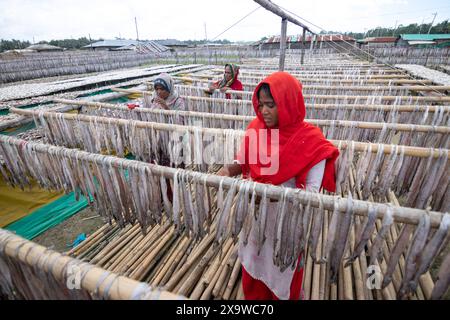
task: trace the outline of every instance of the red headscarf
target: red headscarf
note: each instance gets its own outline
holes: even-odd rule
[[[276,72],[264,79],[255,89],[252,100],[257,117],[248,126],[241,150],[237,158],[241,164],[244,177],[250,176],[254,181],[278,185],[296,177],[296,187],[304,188],[307,174],[311,168],[321,161],[327,159],[322,183],[322,187],[331,192],[335,192],[335,176],[334,163],[339,154],[338,149],[324,137],[320,129],[303,121],[306,113],[302,90],[302,86],[298,80],[286,72]],[[278,151],[270,147],[273,131],[266,126],[262,116],[258,109],[258,90],[264,82],[270,86],[270,91],[277,107],[279,123],[277,128],[272,129],[279,129],[279,144]],[[252,148],[249,148],[249,139],[251,128],[259,133],[263,130],[267,130],[267,154],[279,153],[279,168],[275,174],[267,175],[262,174],[261,170],[270,166],[270,164],[261,164],[260,157],[266,153],[260,146],[260,134],[256,135],[258,140],[257,147],[252,142]],[[253,164],[249,164],[249,149],[258,150],[257,162]]]

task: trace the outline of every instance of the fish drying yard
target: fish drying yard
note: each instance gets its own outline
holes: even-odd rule
[[[274,264],[284,270],[295,267],[296,259],[303,251],[303,300],[425,300],[450,298],[450,97],[449,48],[415,48],[408,51],[395,47],[364,52],[330,35],[328,40],[308,43],[301,48],[266,49],[256,46],[239,45],[204,48],[185,48],[167,52],[140,53],[99,51],[40,53],[0,56],[0,299],[143,299],[243,300],[242,271],[238,250],[240,242],[254,241],[260,249],[264,236],[249,240],[250,228],[257,227],[261,235],[270,226],[274,231]],[[250,122],[256,117],[251,98],[258,83],[281,68],[302,82],[306,111],[305,121],[320,128],[324,135],[340,152],[335,165],[336,191],[316,193],[217,175],[223,164],[232,162]],[[174,87],[185,101],[185,110],[167,110],[148,108],[154,90],[153,81],[162,73],[170,73],[175,83]],[[204,93],[209,83],[223,79],[224,63],[237,63],[243,91],[227,90],[232,99],[227,99],[224,92]],[[278,202],[275,226],[266,225],[267,205],[271,202]],[[78,288],[66,290],[74,269],[80,273]],[[426,55],[427,63],[417,58]]]

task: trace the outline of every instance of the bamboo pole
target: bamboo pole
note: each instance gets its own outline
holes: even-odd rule
[[[233,289],[240,274],[241,268],[241,264],[239,258],[237,258],[233,267],[230,278],[229,280],[224,294],[223,297],[225,300],[229,300],[231,296],[232,292]]]
[[[189,258],[180,270],[175,274],[172,277],[167,284],[165,284],[164,288],[169,291],[173,290],[178,282],[198,258],[211,243],[213,240],[215,235],[214,234],[210,234],[202,240],[198,248]]]
[[[409,82],[397,80],[396,82],[392,81],[380,82],[389,84],[387,85],[372,86],[368,85],[354,85],[350,86],[340,85],[328,85],[307,84],[303,83],[303,91],[312,90],[343,90],[348,92],[355,91],[375,91],[386,90],[393,91],[398,90],[421,91],[450,91],[450,86],[442,85],[406,85],[404,84],[418,83],[418,81],[412,80],[407,81]],[[183,81],[194,82],[208,83],[208,80],[201,80],[185,77],[173,77],[177,80]],[[258,83],[243,83],[244,86],[249,87],[256,87]],[[349,83],[349,81],[340,80],[336,81],[336,83],[342,84]],[[400,86],[391,84],[396,83],[403,84]]]
[[[433,113],[439,111],[450,112],[450,106],[441,106],[431,105],[427,106],[423,105],[386,105],[364,104],[318,104],[314,103],[310,108],[317,110],[342,109],[356,110],[360,111],[367,110],[378,111],[417,112],[429,112]],[[125,108],[116,104],[92,102],[86,102],[77,100],[55,99],[53,102],[73,104],[90,107]],[[242,103],[242,100],[217,98],[190,96],[182,96],[185,100],[200,101],[208,101],[214,103]],[[135,109],[132,111],[141,112],[163,112],[164,111],[176,114],[183,112],[189,112],[191,115],[194,111],[155,110],[142,108],[140,109]],[[221,118],[222,116],[229,117],[234,117],[234,115],[212,114],[212,117],[217,117]],[[247,106],[253,108],[252,101],[244,101],[246,107]],[[135,93],[142,93],[142,91],[123,89],[113,89],[116,90],[124,90],[131,91]]]
[[[314,125],[321,126],[347,127],[365,129],[371,129],[382,130],[385,128],[391,130],[406,132],[432,132],[446,134],[450,134],[450,127],[444,126],[419,125],[411,124],[375,122],[335,120],[305,119],[304,121]],[[64,100],[61,103],[76,103],[85,106],[95,108],[107,108],[129,112],[146,113],[160,115],[190,117],[199,117],[219,120],[236,121],[249,123],[256,118],[253,116],[248,116],[232,115],[203,112],[172,110],[142,108],[134,109],[131,111],[125,106],[102,103],[94,103],[84,104],[78,101]]]
[[[415,84],[419,85],[422,84],[433,85],[433,81],[429,80],[401,79],[369,79],[359,78],[349,79],[345,77],[339,79],[335,78],[328,78],[306,77],[295,77],[306,87],[309,85],[316,85],[322,83],[330,84],[334,83],[339,84],[357,84],[361,86],[368,84],[379,84],[392,86],[390,85],[395,84],[400,85],[407,84]],[[209,79],[214,78],[214,76],[207,77],[203,76],[198,76],[193,74],[188,77],[186,76],[182,77],[178,76],[171,77],[175,80],[190,82],[194,82],[209,83]],[[241,76],[239,78],[244,86],[255,86],[260,82],[266,77],[259,77]]]
[[[286,18],[282,18],[281,23],[281,27],[280,46],[280,55],[279,62],[278,71],[284,71],[285,65],[286,44],[286,38],[287,24],[287,20]]]
[[[87,239],[77,246],[66,252],[66,255],[71,256],[82,250],[87,247],[98,237],[100,237],[100,234],[105,231],[108,227],[111,227],[111,225],[105,224],[88,237]]]
[[[174,265],[177,258],[183,252],[184,248],[188,248],[187,247],[189,240],[187,237],[183,237],[180,244],[173,249],[175,249],[173,254],[168,258],[160,272],[153,280],[152,283],[153,286],[157,286],[161,284],[164,277],[166,275],[170,272],[171,267]]]
[[[202,275],[202,272],[205,270],[206,266],[211,259],[217,254],[217,250],[211,246],[210,246],[206,252],[206,254],[202,256],[199,262],[195,267],[194,269],[178,291],[179,293],[183,295],[188,296],[189,292],[191,292],[196,282],[198,283],[199,279]]]
[[[141,292],[145,292],[150,293],[150,298],[165,300],[183,299],[180,295],[176,295],[169,292],[152,289],[146,284],[129,279],[110,272],[90,264],[84,263],[76,259],[71,258],[19,237],[5,230],[0,229],[0,238],[3,245],[3,250],[4,254],[13,260],[24,264],[31,267],[35,266],[37,260],[43,261],[43,271],[52,275],[59,281],[65,281],[70,275],[66,267],[69,263],[74,266],[78,266],[80,270],[84,275],[81,279],[81,288],[89,292],[98,292],[98,296],[103,296],[115,300],[127,300],[132,298],[136,298],[136,293]],[[47,257],[45,260],[41,257]],[[53,262],[50,265],[49,261]],[[103,281],[98,280],[103,279]]]

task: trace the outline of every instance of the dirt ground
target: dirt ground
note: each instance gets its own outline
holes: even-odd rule
[[[101,227],[104,223],[103,219],[99,216],[90,208],[86,208],[58,225],[48,230],[32,240],[37,243],[53,250],[60,252],[64,252],[70,250],[69,244],[72,244],[79,234],[85,233],[87,237]]]

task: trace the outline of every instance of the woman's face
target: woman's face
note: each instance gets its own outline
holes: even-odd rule
[[[167,99],[170,94],[169,92],[165,90],[162,86],[158,85],[156,85],[155,88],[155,90],[159,98],[164,99],[164,100]]]
[[[278,126],[278,112],[277,107],[273,98],[266,94],[262,89],[259,93],[258,99],[259,103],[258,108],[259,112],[262,114],[265,123],[268,128],[272,128]]]
[[[226,81],[230,81],[232,78],[232,71],[230,67],[228,66],[226,66],[225,69],[224,74]]]

